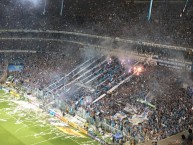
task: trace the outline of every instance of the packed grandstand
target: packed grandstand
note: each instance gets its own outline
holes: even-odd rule
[[[93,17],[98,12],[97,8],[90,13],[82,15],[84,11],[79,14],[78,10],[74,13],[68,8],[64,11],[69,14],[64,16],[65,22],[61,17],[56,18],[55,14],[48,16],[50,8],[40,16],[35,17],[27,10],[22,19],[19,13],[10,20],[10,17],[14,15],[12,12],[6,15],[0,13],[2,21],[0,25],[0,90],[9,93],[13,96],[14,103],[25,107],[34,104],[45,113],[52,115],[53,118],[48,121],[55,125],[52,119],[55,118],[65,123],[76,130],[70,133],[77,131],[79,136],[83,136],[80,132],[97,141],[97,144],[144,144],[148,143],[153,144],[167,145],[169,144],[158,142],[188,130],[190,134],[186,137],[178,138],[170,143],[173,145],[191,145],[193,142],[192,132],[193,126],[193,66],[192,61],[193,57],[192,42],[193,35],[192,30],[192,2],[186,2],[187,8],[178,16],[178,11],[181,7],[181,3],[175,5],[175,7],[170,7],[174,3],[163,3],[159,6],[154,6],[159,10],[167,11],[168,13],[157,14],[159,12],[152,12],[153,17],[153,21],[146,22],[143,12],[148,6],[138,1],[140,4],[136,5],[132,0],[130,4],[128,1],[117,5],[117,15],[109,14],[104,14],[114,8],[114,2],[109,6],[107,10],[100,11],[101,14]],[[23,9],[20,4],[14,9],[9,10],[20,13],[18,9]],[[0,3],[0,12],[3,11],[4,4]],[[126,19],[128,15],[125,11],[129,12],[130,20]],[[69,130],[59,128],[60,132]],[[122,7],[126,8],[121,16]],[[2,122],[7,119],[2,119],[0,122],[0,128]],[[81,144],[76,142],[75,144],[66,144],[71,145]],[[7,4],[8,8],[13,4]],[[26,22],[25,20],[32,21],[31,23]],[[0,102],[6,101],[2,98]],[[101,7],[106,2],[102,2]],[[33,5],[30,6],[33,11]],[[9,13],[6,8],[5,12]],[[26,106],[25,102],[29,102]]]
[[[48,104],[54,101],[51,106],[60,109],[64,114],[67,113],[74,116],[77,115],[83,117],[88,123],[93,125],[108,132],[121,132],[124,137],[124,141],[134,138],[139,142],[143,142],[151,140],[156,137],[159,140],[186,130],[192,126],[192,88],[189,73],[180,69],[169,68],[159,65],[159,63],[149,63],[148,60],[144,61],[135,60],[125,56],[110,56],[102,55],[94,51],[89,51],[82,50],[76,46],[67,44],[61,49],[66,53],[62,53],[56,48],[54,52],[44,51],[39,51],[32,53],[21,52],[19,53],[1,53],[1,69],[9,71],[8,81],[14,84],[18,93],[20,92],[20,87],[24,87],[30,95],[36,89],[43,92],[45,99],[35,93],[43,102],[43,104]],[[20,64],[24,67],[19,67]]]

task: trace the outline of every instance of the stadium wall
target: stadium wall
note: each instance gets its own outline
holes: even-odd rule
[[[59,119],[65,123],[71,126],[76,129],[77,129],[81,132],[95,140],[102,144],[105,144],[105,141],[104,141],[99,138],[95,136],[94,136],[86,130],[78,125],[78,124],[72,122],[68,119],[65,117],[63,117],[51,110],[48,110],[48,114],[49,112],[50,114],[55,116],[55,117]]]
[[[55,112],[49,109],[48,112],[48,113],[53,115],[57,118],[69,125],[77,129],[83,133],[87,135],[88,135],[88,131],[86,131],[86,130],[82,128],[78,125],[72,122],[66,118],[61,116]]]

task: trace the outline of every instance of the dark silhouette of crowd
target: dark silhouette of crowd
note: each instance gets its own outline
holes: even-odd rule
[[[0,18],[3,20],[0,25],[0,29],[24,29],[47,30],[63,30],[93,34],[104,35],[115,37],[119,37],[128,38],[136,40],[150,41],[150,42],[167,44],[172,45],[177,45],[189,47],[192,43],[192,14],[193,8],[191,0],[188,4],[187,7],[182,16],[180,14],[182,13],[183,7],[185,3],[179,2],[174,3],[167,1],[158,4],[153,5],[152,16],[151,21],[147,21],[147,14],[149,7],[149,3],[143,2],[139,3],[124,1],[114,1],[109,3],[108,1],[100,1],[94,2],[89,0],[85,2],[89,6],[84,8],[83,2],[77,2],[76,1],[77,5],[73,5],[66,1],[65,4],[65,8],[63,12],[63,16],[60,16],[60,12],[59,1],[55,2],[50,2],[46,7],[46,15],[43,14],[44,9],[44,5],[42,2],[37,8],[32,5],[23,5],[18,2],[14,3],[8,2],[2,2],[0,5]]]

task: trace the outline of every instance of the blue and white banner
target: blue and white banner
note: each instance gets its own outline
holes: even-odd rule
[[[8,71],[10,72],[14,72],[19,71],[20,72],[24,69],[24,65],[22,64],[17,65],[11,64],[9,64],[8,67]]]

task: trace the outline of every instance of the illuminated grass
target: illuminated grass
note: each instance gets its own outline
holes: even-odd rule
[[[0,93],[0,136],[1,140],[0,143],[3,145],[96,145],[100,144],[91,139],[87,137],[85,138],[80,138],[73,136],[68,135],[53,126],[47,121],[50,116],[45,114],[38,114],[32,111],[22,110],[17,109],[17,105],[11,101],[10,102],[11,96],[6,94],[4,94],[1,90]]]

